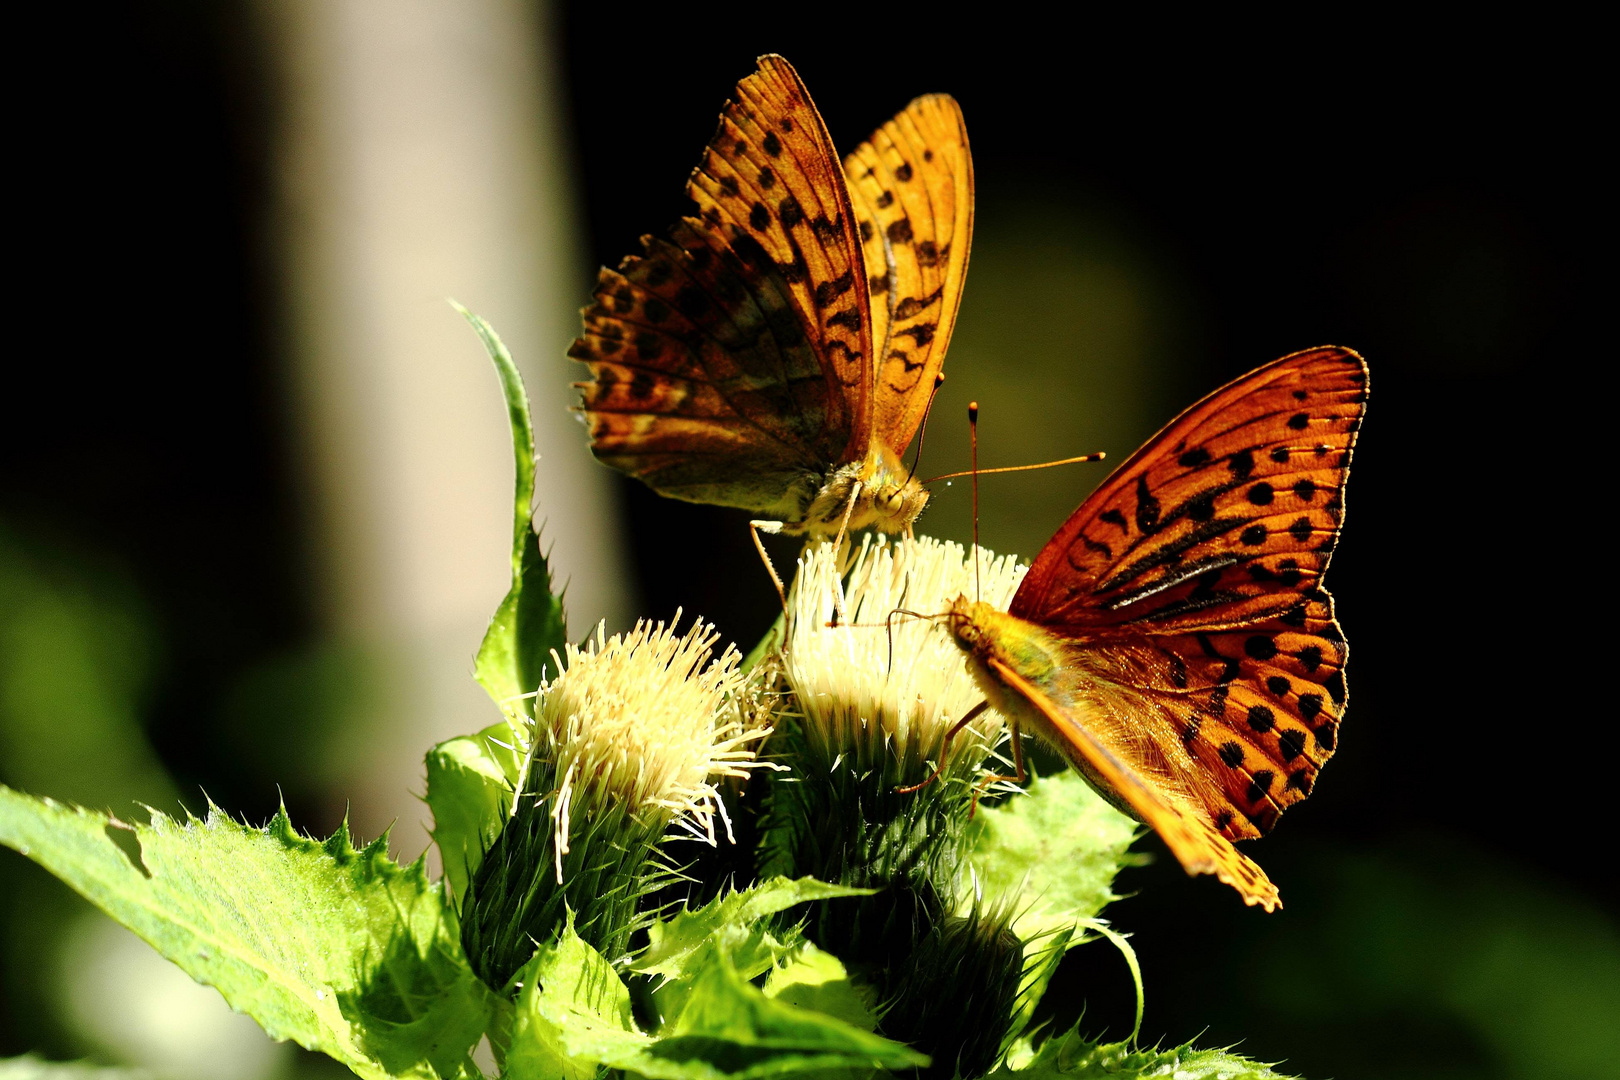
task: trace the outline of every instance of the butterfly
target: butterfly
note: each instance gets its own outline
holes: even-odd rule
[[[1344,670],[1348,649],[1322,581],[1341,529],[1345,483],[1367,396],[1366,363],[1351,350],[1326,346],[1285,357],[1257,369],[1199,401],[1166,426],[1087,498],[1036,557],[1006,612],[960,596],[944,618],[987,699],[967,719],[991,705],[1010,720],[1018,776],[1025,778],[1018,729],[1029,731],[1054,747],[1107,801],[1155,830],[1189,874],[1211,873],[1269,912],[1280,904],[1278,892],[1262,870],[1231,843],[1268,833],[1285,809],[1308,796],[1334,749],[1346,700]]]
[[[643,254],[627,257],[616,270],[603,268],[571,356],[588,364],[592,380],[576,384],[595,457],[670,497],[747,509],[770,519],[753,521],[754,529],[817,537],[864,527],[907,532],[929,496],[900,460],[923,420],[941,371],[965,280],[973,218],[973,176],[966,133],[958,103],[944,94],[918,97],[840,163],[823,121],[795,70],[781,56],[767,55],[737,87],[686,189],[698,212],[675,223],[667,238],[643,236]]]

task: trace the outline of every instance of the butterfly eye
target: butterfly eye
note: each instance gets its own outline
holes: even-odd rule
[[[881,498],[885,509],[891,512],[895,512],[899,511],[902,505],[902,495],[900,489],[892,489],[885,495]]]

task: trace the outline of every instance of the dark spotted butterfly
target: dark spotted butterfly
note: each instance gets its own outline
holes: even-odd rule
[[[1164,428],[1085,500],[1036,558],[1006,613],[961,596],[945,617],[990,704],[1011,721],[1020,781],[1024,773],[1017,731],[1026,728],[1061,752],[1106,800],[1155,829],[1189,874],[1213,873],[1252,903],[1273,910],[1281,901],[1265,873],[1230,843],[1269,832],[1283,810],[1310,794],[1319,771],[1334,750],[1346,696],[1343,672],[1348,651],[1322,580],[1339,534],[1348,467],[1367,398],[1366,364],[1351,350],[1327,347],[1294,354],[1259,368],[1200,401]]]
[[[929,497],[900,461],[921,423],[943,364],[963,285],[971,240],[974,186],[967,140],[958,104],[943,94],[918,98],[840,163],[820,115],[791,65],[770,54],[739,84],[686,188],[699,213],[676,222],[668,238],[643,237],[644,253],[601,272],[592,304],[583,311],[585,331],[569,352],[591,368],[581,406],[598,459],[675,498],[744,508],[775,520],[754,523],[767,530],[818,536],[864,527],[906,532]]]

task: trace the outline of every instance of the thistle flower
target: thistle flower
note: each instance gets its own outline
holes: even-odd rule
[[[772,753],[796,770],[791,782],[772,783],[763,831],[762,872],[814,876],[824,881],[884,889],[892,909],[879,916],[840,911],[839,903],[825,905],[817,943],[844,957],[879,954],[921,932],[952,903],[962,859],[962,836],[981,767],[1005,731],[1004,720],[988,710],[955,737],[940,779],[916,791],[900,790],[932,777],[945,733],[982,699],[955,645],[935,620],[892,614],[901,608],[926,615],[942,612],[959,593],[975,594],[975,569],[961,546],[924,537],[892,542],[867,536],[844,574],[831,545],[812,546],[801,558],[789,603],[792,627],[781,659],[796,711],[781,715]],[[1008,603],[1024,572],[1014,559],[979,550],[978,594],[998,606]],[[829,627],[840,598],[848,622]],[[866,933],[866,943],[848,936]]]
[[[741,655],[729,645],[719,660],[705,667],[718,634],[699,621],[677,638],[674,628],[640,622],[630,634],[606,639],[602,626],[588,651],[569,643],[566,657],[556,658],[560,675],[539,692],[529,757],[544,756],[560,779],[554,793],[530,792],[536,798],[550,801],[555,827],[557,881],[562,881],[562,858],[568,851],[569,824],[577,800],[583,809],[609,801],[676,825],[713,845],[716,813],[730,830],[715,782],[725,777],[742,778],[757,764],[755,745],[771,731],[746,691],[746,676],[736,669]]]
[[[784,657],[785,674],[803,713],[806,750],[828,767],[842,756],[857,771],[884,769],[886,761],[895,763],[898,784],[917,783],[930,775],[946,732],[983,698],[951,639],[934,620],[891,614],[900,609],[927,615],[945,612],[953,599],[964,593],[1005,609],[1027,569],[1014,558],[979,549],[977,582],[973,563],[960,545],[924,537],[890,543],[866,536],[844,581],[834,549],[825,544],[812,547],[801,560],[789,602],[793,626]],[[960,778],[973,772],[1006,728],[1000,715],[987,711],[954,738],[946,775]],[[830,626],[839,595],[851,625]]]
[[[639,903],[676,873],[658,854],[658,845],[673,830],[716,844],[715,817],[730,829],[717,784],[757,766],[755,746],[770,733],[767,715],[730,646],[711,664],[717,633],[700,621],[680,635],[671,624],[640,622],[629,634],[607,637],[601,628],[587,649],[567,645],[566,656],[554,657],[559,675],[538,690],[534,719],[516,718],[513,732],[525,758],[507,823],[480,865],[467,894],[462,943],[486,983],[502,990],[539,941],[548,940],[571,908],[579,935],[612,960],[625,954],[630,934],[647,918]]]
[[[1002,717],[988,709],[954,736],[940,775],[918,790],[904,790],[932,778],[946,733],[983,699],[957,647],[939,620],[894,613],[940,614],[963,593],[1005,609],[1026,571],[1013,557],[978,550],[978,568],[962,546],[925,537],[892,542],[867,537],[844,575],[831,545],[814,546],[802,557],[789,602],[792,628],[781,660],[798,715],[782,715],[772,752],[795,767],[793,780],[770,785],[762,873],[810,874],[823,880],[876,889],[875,895],[817,904],[805,932],[870,984],[882,1005],[884,1034],[912,1043],[935,1057],[940,1075],[950,1075],[958,1066],[981,1071],[993,1061],[1007,1030],[1024,967],[1023,946],[1001,912],[987,914],[972,903],[962,912],[971,794],[1007,728]],[[941,977],[968,987],[946,1006],[937,999]],[[829,627],[840,600],[848,622]]]

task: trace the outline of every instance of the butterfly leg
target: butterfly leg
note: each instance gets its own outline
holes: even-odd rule
[[[749,525],[750,533],[759,555],[778,593],[784,615],[784,629],[791,621],[784,586],[763,544],[760,532],[775,534],[782,530],[782,522],[765,520],[750,520]]]
[[[911,793],[928,786],[941,776],[952,738],[968,724],[989,708],[990,702],[986,700],[979,703],[949,729],[943,738],[939,760],[929,778],[917,784],[894,789],[898,793]]]
[[[850,495],[841,522],[839,530],[834,541],[834,557],[837,557],[846,538],[850,519],[864,486],[862,481],[857,480],[852,485]],[[843,604],[841,588],[834,591],[835,610],[833,621],[828,625],[835,627],[848,621]]]
[[[969,816],[969,821],[974,816],[979,798],[989,786],[998,781],[1012,781],[1021,785],[1027,781],[1028,775],[1022,749],[1022,740],[1016,722],[1009,719],[1009,725],[1016,775],[991,775],[981,778],[975,786]]]

